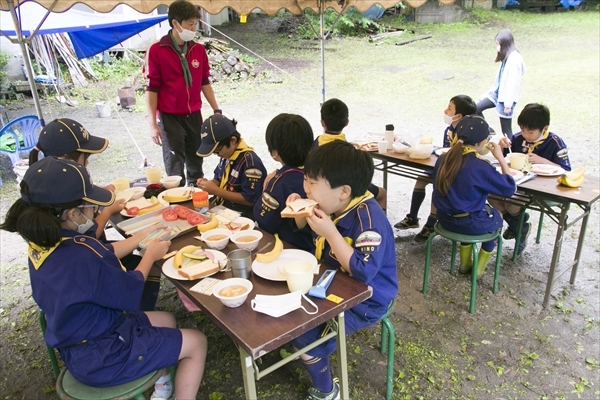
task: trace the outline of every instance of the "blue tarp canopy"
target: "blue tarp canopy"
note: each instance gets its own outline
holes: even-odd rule
[[[152,16],[117,14],[96,14],[72,9],[62,13],[55,13],[51,12],[35,35],[59,33],[67,33],[73,44],[78,59],[86,58],[102,52],[155,25],[167,19],[167,15]],[[27,2],[20,5],[16,11],[22,26],[23,37],[31,36],[47,13],[46,9],[32,2]],[[10,13],[2,11],[0,15],[0,31],[11,37],[17,36]]]

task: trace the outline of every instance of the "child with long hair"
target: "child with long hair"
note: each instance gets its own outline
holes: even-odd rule
[[[483,118],[471,114],[463,118],[456,127],[455,133],[457,141],[446,154],[442,155],[436,163],[433,173],[433,203],[437,210],[438,221],[443,228],[453,232],[471,235],[480,235],[494,232],[502,227],[503,222],[501,214],[486,203],[489,193],[505,197],[511,197],[516,192],[516,185],[500,146],[489,143],[489,126]],[[482,243],[477,266],[473,266],[471,247],[469,244],[460,244],[460,272],[466,274],[474,268],[478,279],[482,276],[495,246],[496,240]],[[478,154],[487,146],[501,166],[502,174],[487,161],[479,158]]]
[[[501,131],[511,140],[513,135],[512,126],[512,118],[520,93],[520,89],[522,76],[525,72],[525,66],[522,57],[515,44],[513,36],[510,30],[504,29],[497,34],[495,38],[497,54],[495,61],[501,63],[492,86],[486,94],[481,97],[477,107],[477,114],[483,117],[483,111],[490,108],[495,108],[500,119]]]

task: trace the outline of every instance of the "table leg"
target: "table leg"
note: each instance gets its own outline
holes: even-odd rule
[[[562,245],[564,233],[566,226],[567,213],[570,207],[570,203],[564,203],[561,208],[560,216],[558,222],[558,227],[556,235],[551,263],[547,282],[545,295],[543,303],[543,307],[546,308],[548,304],[550,295],[552,291],[554,280],[555,271],[559,261]]]
[[[388,162],[384,160],[383,163],[383,187],[387,192],[388,182],[388,172],[387,174],[388,168]]]
[[[257,400],[257,396],[254,370],[253,366],[252,359],[248,353],[240,346],[238,346],[240,354],[240,358],[242,370],[244,385],[245,392],[247,400]]]
[[[583,218],[581,227],[576,251],[570,279],[570,284],[574,284],[576,278],[578,267],[580,261],[582,249],[586,231],[589,214],[592,211],[588,209],[583,211],[587,213],[585,217]]]
[[[346,339],[345,328],[345,320],[344,311],[338,315],[337,320],[338,322],[337,339],[338,367],[339,379],[341,398],[343,400],[349,400],[348,374],[347,365]]]

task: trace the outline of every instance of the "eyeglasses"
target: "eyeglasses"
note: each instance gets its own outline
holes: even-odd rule
[[[76,208],[93,208],[93,212],[95,215],[98,211],[99,209],[99,206],[98,205],[89,204],[85,205],[81,205]]]
[[[215,149],[212,154],[217,154],[223,149],[224,145],[220,145],[219,147],[218,145]]]

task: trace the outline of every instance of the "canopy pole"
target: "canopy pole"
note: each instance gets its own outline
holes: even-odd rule
[[[324,11],[324,6],[325,0],[319,0],[320,26],[320,40],[321,44],[320,49],[321,60],[322,82],[322,102],[325,103],[325,55],[324,51],[325,41],[325,32],[324,15],[325,9]]]
[[[17,41],[21,49],[28,78],[28,81],[34,102],[35,108],[42,127],[46,125],[45,124],[36,85],[34,80],[34,76],[29,51],[22,34],[21,29],[15,10],[14,0],[7,0],[17,35]]]

